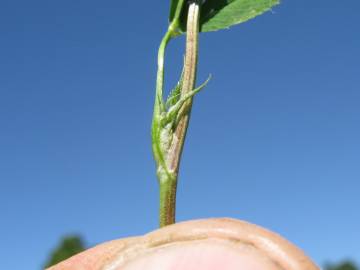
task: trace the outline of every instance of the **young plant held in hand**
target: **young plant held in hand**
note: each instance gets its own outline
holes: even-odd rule
[[[184,143],[194,95],[204,88],[210,78],[198,87],[195,86],[197,69],[199,33],[220,30],[244,22],[261,14],[280,2],[277,0],[171,0],[170,7],[169,25],[160,45],[158,55],[158,67],[154,110],[152,126],[152,148],[157,167],[157,175],[160,187],[160,227],[175,223],[176,191],[182,150]],[[182,74],[176,86],[165,102],[163,97],[165,51],[170,40],[185,33],[186,36],[186,51]]]

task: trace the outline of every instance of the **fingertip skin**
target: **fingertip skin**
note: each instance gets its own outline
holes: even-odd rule
[[[116,240],[110,241],[96,246],[74,256],[58,264],[47,269],[48,270],[97,270],[104,269],[104,266],[108,264],[117,257],[125,250],[137,242],[141,237],[134,237],[132,238],[127,238]]]
[[[235,219],[225,218],[213,218],[182,222],[162,228],[140,237],[122,239],[109,242],[97,246],[73,257],[59,264],[48,269],[49,270],[104,270],[123,269],[123,267],[128,261],[135,260],[144,254],[160,247],[165,248],[173,244],[190,243],[194,241],[213,239],[224,240],[234,243],[244,244],[254,248],[263,254],[268,258],[282,270],[320,270],[301,250],[291,243],[275,233],[253,224]]]

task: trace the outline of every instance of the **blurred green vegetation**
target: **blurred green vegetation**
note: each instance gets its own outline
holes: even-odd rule
[[[81,237],[76,235],[71,235],[73,236],[67,236],[61,239],[61,240],[57,247],[52,251],[46,264],[45,263],[45,268],[47,268],[60,262],[67,259],[72,256],[85,250],[85,246],[84,242]]]
[[[337,264],[326,264],[324,268],[324,270],[359,270],[358,266],[353,262],[348,260],[347,260]]]

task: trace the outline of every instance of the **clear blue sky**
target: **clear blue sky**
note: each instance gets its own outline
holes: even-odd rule
[[[157,227],[158,191],[150,144],[150,130],[154,93],[157,47],[167,25],[168,1],[114,1],[77,0],[51,1],[0,0],[0,239],[1,269],[24,270],[39,269],[61,236],[70,233],[81,233],[90,245],[121,237],[145,233]],[[199,70],[199,84],[211,73],[213,78],[206,89],[196,97],[184,155],[178,197],[178,220],[227,216],[247,220],[278,232],[300,246],[319,264],[349,258],[360,261],[360,182],[360,87],[360,70],[359,1],[284,0],[281,5],[265,15],[227,31],[201,35]],[[175,83],[181,67],[184,40],[180,38],[171,43],[167,57],[167,88]]]

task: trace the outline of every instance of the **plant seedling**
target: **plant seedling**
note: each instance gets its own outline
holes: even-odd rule
[[[152,147],[157,169],[157,175],[160,187],[160,227],[175,223],[176,192],[180,161],[188,124],[194,95],[206,86],[211,77],[198,87],[195,86],[197,70],[198,49],[199,33],[221,30],[242,23],[262,14],[278,4],[280,0],[170,0],[169,26],[161,42],[158,53],[158,67],[154,111],[152,125]],[[186,50],[182,74],[177,84],[165,101],[163,97],[165,51],[170,40],[181,35],[186,35]]]

